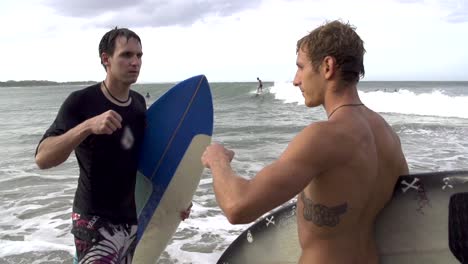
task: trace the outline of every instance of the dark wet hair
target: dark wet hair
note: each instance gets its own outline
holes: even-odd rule
[[[141,41],[139,36],[134,32],[133,31],[126,28],[119,28],[115,27],[115,28],[105,33],[101,40],[99,44],[99,54],[101,61],[102,66],[103,65],[104,69],[106,69],[106,67],[103,63],[102,58],[102,53],[106,53],[110,56],[112,56],[115,50],[116,43],[116,39],[121,36],[125,37],[127,41],[131,38],[135,38],[140,44],[141,46]]]
[[[326,56],[331,56],[335,58],[341,75],[341,79],[346,82],[357,83],[361,77],[365,76],[365,71],[363,61],[365,51],[363,41],[355,31],[356,28],[347,23],[336,20],[328,22],[312,31],[297,42],[296,53],[301,49],[306,52],[315,70],[317,70]]]

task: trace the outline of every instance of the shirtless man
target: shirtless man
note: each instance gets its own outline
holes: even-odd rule
[[[211,169],[214,189],[218,204],[232,224],[245,224],[253,221],[267,212],[297,196],[297,211],[298,231],[302,253],[298,263],[341,263],[372,264],[380,262],[374,235],[374,223],[377,215],[390,199],[398,176],[409,173],[399,138],[383,118],[362,104],[357,91],[357,83],[364,74],[363,57],[365,51],[362,41],[351,25],[336,21],[332,21],[319,27],[297,42],[297,70],[293,84],[301,89],[307,107],[323,105],[329,120],[310,124],[297,135],[278,159],[258,172],[254,178],[249,180],[235,174],[230,165],[235,153],[216,143],[207,148],[202,157],[203,165]]]

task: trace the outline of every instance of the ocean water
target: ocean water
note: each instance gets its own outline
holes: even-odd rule
[[[37,168],[34,162],[34,153],[38,142],[45,130],[53,120],[62,102],[70,92],[84,86],[55,86],[45,87],[0,88],[0,264],[9,263],[71,263],[74,250],[72,237],[70,233],[71,224],[70,213],[78,175],[78,169],[74,156],[58,167],[42,171]],[[399,135],[412,173],[447,170],[468,169],[468,82],[362,82],[359,86],[359,93],[363,102],[370,108],[382,114]],[[265,93],[256,97],[256,83],[211,83],[214,102],[215,120],[213,140],[223,143],[237,153],[232,166],[241,175],[252,178],[259,169],[276,159],[294,136],[309,123],[327,119],[322,107],[312,109],[305,107],[300,91],[290,83],[265,83]],[[212,187],[211,175],[205,170],[195,195],[191,217],[182,223],[158,263],[214,263],[226,248],[247,225],[233,226],[228,223],[216,203]],[[148,101],[148,106],[174,84],[140,84],[133,87],[144,95],[149,92],[151,97]]]

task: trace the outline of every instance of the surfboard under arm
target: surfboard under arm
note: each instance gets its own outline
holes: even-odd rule
[[[401,176],[395,187],[393,199],[379,215],[376,225],[376,238],[380,255],[380,261],[384,264],[413,264],[418,263],[443,264],[468,263],[468,171],[444,171],[446,172],[425,173]],[[301,252],[297,233],[296,212],[295,202],[291,201],[259,220],[242,233],[225,251],[217,262],[221,264],[250,263],[297,263]]]

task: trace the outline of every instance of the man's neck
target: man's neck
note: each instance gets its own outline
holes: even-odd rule
[[[109,100],[118,105],[124,106],[129,105],[131,101],[129,97],[130,85],[111,79],[113,78],[106,77],[106,79],[104,80],[101,88],[103,92]]]
[[[323,105],[328,117],[332,111],[338,107],[342,105],[349,104],[360,104],[362,103],[359,97],[356,84],[348,85],[338,85],[338,83],[334,83],[336,84],[331,85],[326,89],[325,94],[324,103]]]
[[[107,87],[114,97],[118,98],[119,99],[124,100],[128,98],[128,96],[130,88],[130,84],[126,84],[116,80],[107,76],[105,80],[103,81],[106,83]]]

